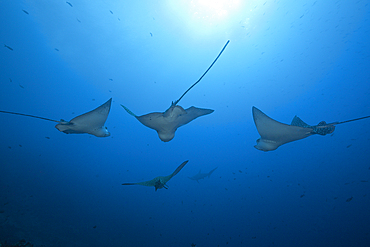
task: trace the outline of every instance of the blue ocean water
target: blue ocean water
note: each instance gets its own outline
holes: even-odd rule
[[[253,147],[260,136],[252,119],[252,106],[256,106],[275,120],[289,124],[295,115],[313,126],[321,121],[334,122],[370,115],[370,1],[258,1],[157,1],[78,0],[62,1],[25,0],[0,2],[0,110],[34,115],[57,120],[69,120],[95,108],[112,98],[112,105],[106,124],[111,136],[102,138],[87,134],[64,134],[54,128],[55,123],[38,119],[1,113],[0,172],[0,243],[14,244],[23,239],[37,246],[319,246],[370,246],[370,155],[368,149],[370,142],[369,119],[338,125],[333,134],[324,136],[316,135],[283,145],[274,151],[264,152]],[[119,105],[124,105],[138,115],[164,111],[176,100],[203,74],[228,40],[231,42],[203,80],[187,93],[178,105],[187,108],[192,106],[216,110],[212,114],[200,117],[177,130],[174,140],[162,142],[155,131],[144,126]],[[171,174],[180,164],[188,159],[186,166],[167,183],[168,188],[155,191],[154,187],[120,185],[126,182],[140,182]],[[198,182],[188,179],[200,171],[205,174],[216,167],[214,174]]]

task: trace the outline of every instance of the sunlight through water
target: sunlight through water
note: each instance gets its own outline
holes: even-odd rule
[[[243,1],[237,0],[216,0],[212,1],[208,0],[194,0],[192,1],[168,1],[168,5],[172,14],[176,16],[178,21],[189,31],[197,35],[202,34],[202,36],[207,36],[226,29],[234,23],[235,17],[239,16],[245,4]]]

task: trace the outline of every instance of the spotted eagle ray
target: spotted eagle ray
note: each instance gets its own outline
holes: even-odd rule
[[[167,176],[159,176],[151,180],[142,182],[132,183],[124,183],[121,185],[137,185],[150,186],[154,186],[156,191],[163,188],[168,189],[168,187],[166,184],[169,180],[177,174],[188,162],[188,161],[189,160],[185,161],[179,166],[176,169],[173,173]]]
[[[211,68],[215,63],[225,49],[229,42],[228,40],[223,48],[214,61],[198,80],[192,86],[187,89],[179,99],[174,102],[172,102],[170,107],[164,112],[155,112],[140,116],[136,115],[125,106],[121,105],[128,113],[136,118],[140,122],[144,125],[152,129],[156,130],[160,139],[165,142],[171,141],[174,138],[176,130],[180,127],[201,116],[207,115],[213,112],[215,110],[198,108],[193,106],[189,108],[185,109],[177,105],[190,89],[192,89],[195,85],[201,81],[201,80]]]
[[[199,173],[191,177],[188,177],[189,179],[197,181],[199,184],[199,180],[202,179],[204,179],[206,177],[210,178],[210,176],[218,167],[215,168],[210,171],[211,172],[205,173],[201,173],[201,169],[199,172]]]
[[[100,106],[95,109],[91,111],[78,116],[69,121],[66,121],[62,119],[60,121],[42,117],[20,113],[5,111],[0,111],[2,113],[12,114],[17,115],[29,117],[50,121],[59,123],[55,127],[60,131],[67,134],[81,134],[85,133],[93,135],[99,137],[106,137],[111,136],[107,129],[104,125],[107,119],[110,110],[112,98],[109,99],[109,100]]]
[[[324,135],[332,133],[335,129],[335,125],[346,123],[363,119],[370,117],[370,116],[367,116],[349,120],[339,122],[327,123],[324,121],[322,121],[317,125],[312,126],[307,124],[298,117],[296,115],[293,119],[290,125],[279,122],[269,117],[260,110],[253,106],[252,109],[253,117],[257,130],[261,137],[257,141],[257,145],[254,146],[256,149],[264,151],[271,151],[275,150],[280,146],[287,143],[302,139],[315,134]]]

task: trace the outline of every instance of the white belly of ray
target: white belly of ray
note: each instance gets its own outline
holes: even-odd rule
[[[281,145],[290,142],[302,139],[312,135],[312,128],[306,128],[284,124],[277,121],[269,117],[261,111],[254,106],[252,109],[254,121],[261,138],[257,140],[257,145],[254,147],[263,151],[271,151],[277,149]]]

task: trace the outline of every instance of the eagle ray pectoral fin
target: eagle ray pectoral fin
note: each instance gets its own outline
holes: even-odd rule
[[[179,172],[180,172],[181,169],[187,164],[189,160],[185,161],[178,167],[177,168],[171,175],[171,178],[177,174]]]

